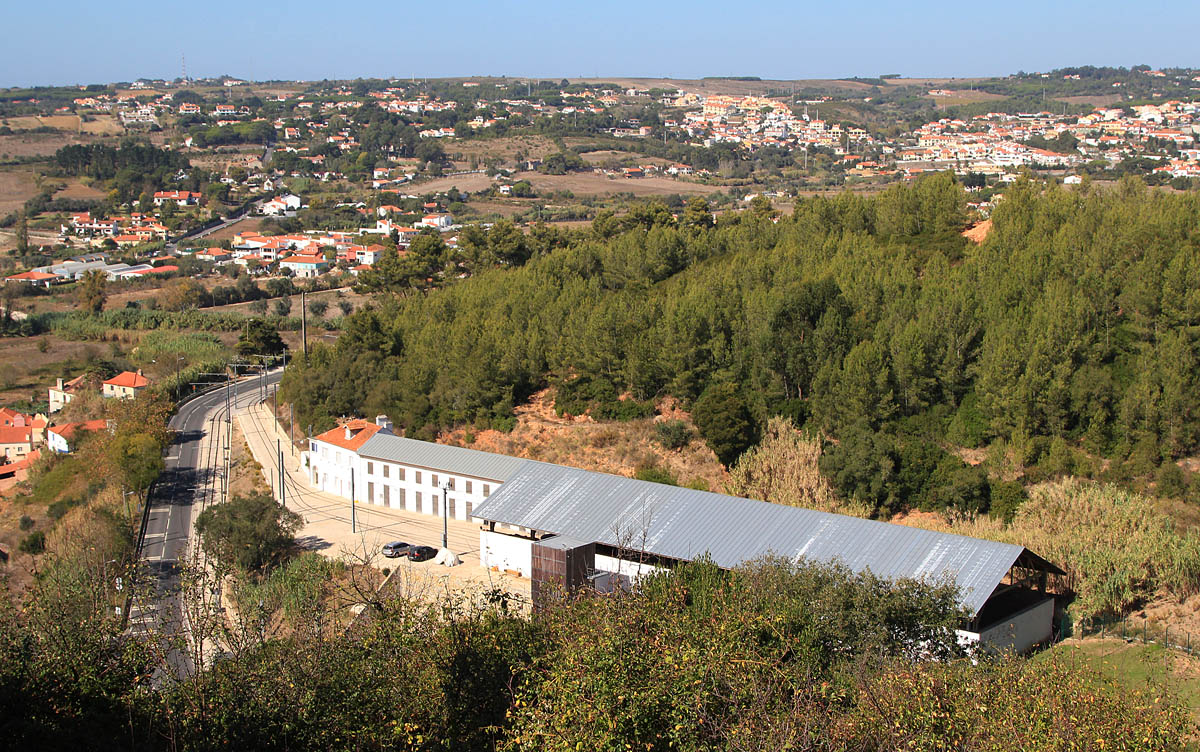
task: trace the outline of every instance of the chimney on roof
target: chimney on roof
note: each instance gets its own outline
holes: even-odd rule
[[[143,375],[142,370],[141,368],[138,368],[136,372],[137,377],[138,376],[142,376]]]
[[[64,379],[60,377],[56,379],[56,388],[58,391],[62,391],[64,387]]]
[[[348,423],[345,427],[345,439],[350,441],[353,437],[353,433]]]
[[[385,415],[382,414],[375,417],[375,424],[384,430],[388,431],[392,430],[393,425],[389,418]]]

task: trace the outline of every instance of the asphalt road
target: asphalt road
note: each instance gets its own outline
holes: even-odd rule
[[[185,403],[168,423],[175,432],[175,441],[168,447],[164,471],[154,489],[142,550],[146,575],[155,583],[150,596],[135,598],[130,610],[130,630],[135,633],[155,631],[170,636],[188,632],[180,597],[180,567],[192,554],[193,519],[208,505],[222,501],[223,434],[229,414],[227,403],[233,410],[263,400],[264,390],[278,383],[283,371],[279,370],[261,377],[251,377],[233,384],[227,389],[219,389]],[[178,675],[186,675],[191,670],[191,659],[185,654],[172,650],[168,660]]]

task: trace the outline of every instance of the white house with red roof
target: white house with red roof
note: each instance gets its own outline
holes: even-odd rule
[[[439,230],[447,229],[452,226],[453,222],[451,215],[447,214],[430,214],[423,217],[423,219],[414,224],[418,227],[430,227]]]
[[[183,191],[157,191],[153,197],[154,206],[161,206],[164,202],[172,201],[181,207],[195,205],[203,195],[197,192]]]
[[[48,448],[57,453],[70,453],[83,433],[103,431],[107,428],[107,421],[102,419],[88,421],[67,423],[59,426],[52,426],[47,430],[46,441]]]
[[[350,498],[358,463],[358,451],[368,439],[380,432],[391,434],[391,423],[381,416],[373,423],[367,420],[355,419],[312,438],[308,450],[303,453],[302,464],[307,470],[311,486],[319,490]]]
[[[102,383],[102,396],[106,398],[129,399],[135,397],[137,393],[150,385],[150,382],[143,374],[139,368],[136,372],[125,371]]]
[[[282,259],[279,263],[280,269],[291,270],[296,278],[312,278],[322,275],[329,267],[329,262],[324,257],[318,256],[294,255]]]

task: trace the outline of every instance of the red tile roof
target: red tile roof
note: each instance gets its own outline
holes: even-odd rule
[[[77,432],[84,431],[91,432],[105,430],[107,427],[107,421],[102,419],[88,421],[68,423],[58,426],[53,426],[48,429],[51,432],[61,436],[65,439],[69,440],[73,438]]]
[[[28,426],[0,426],[0,444],[29,444],[32,440],[32,427]]]
[[[140,373],[126,371],[102,383],[119,387],[139,388],[144,387],[149,385],[149,380]]]
[[[369,438],[379,431],[381,427],[374,423],[363,419],[354,419],[342,425],[323,433],[313,438],[320,441],[353,451],[357,451]],[[346,438],[348,428],[350,432],[350,439]]]

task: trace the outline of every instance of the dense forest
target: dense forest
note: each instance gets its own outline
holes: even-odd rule
[[[321,431],[339,416],[386,413],[411,436],[427,438],[457,423],[504,428],[511,425],[513,407],[539,388],[555,384],[572,411],[633,417],[667,393],[693,406],[698,426],[727,465],[754,442],[769,416],[782,415],[836,439],[823,461],[843,494],[873,503],[881,513],[916,506],[987,511],[992,490],[983,474],[946,453],[947,448],[1004,445],[1030,470],[1029,480],[1074,473],[1121,481],[1179,469],[1167,461],[1195,452],[1200,441],[1200,386],[1196,370],[1200,336],[1200,196],[1152,191],[1133,178],[1109,188],[1045,186],[1023,179],[1006,189],[987,239],[978,247],[961,238],[966,195],[950,174],[938,174],[869,198],[851,194],[805,199],[777,223],[765,203],[713,219],[697,199],[677,218],[661,206],[597,219],[589,230],[570,235],[478,233],[421,269],[422,283],[440,262],[471,275],[430,291],[399,278],[383,284],[375,305],[348,317],[337,344],[317,346],[286,373],[283,389],[303,424]]]

